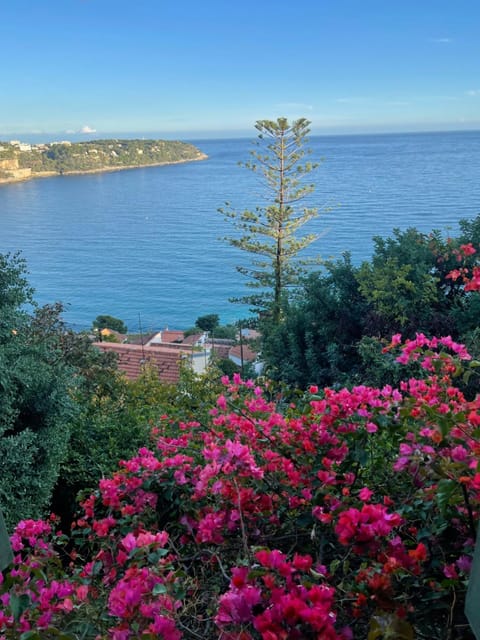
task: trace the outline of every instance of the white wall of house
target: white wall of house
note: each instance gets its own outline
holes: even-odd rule
[[[210,362],[211,354],[211,349],[209,346],[208,348],[204,348],[200,351],[195,351],[189,356],[191,364],[193,371],[197,374],[203,374],[206,370]]]

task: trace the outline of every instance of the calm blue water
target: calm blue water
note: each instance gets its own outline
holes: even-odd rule
[[[239,210],[264,203],[266,194],[258,178],[237,164],[248,157],[251,139],[195,141],[209,157],[208,161],[95,175],[51,178],[0,187],[0,253],[21,250],[29,265],[30,277],[40,304],[60,300],[69,305],[65,317],[75,328],[87,327],[98,314],[108,313],[123,319],[132,331],[138,330],[139,316],[144,330],[167,326],[183,328],[192,325],[199,314],[218,313],[224,323],[246,315],[239,307],[228,302],[229,297],[245,294],[243,279],[234,267],[248,258],[218,239],[232,231],[217,210],[227,200]],[[388,236],[395,226],[403,229],[414,226],[426,232],[434,228],[455,234],[459,219],[480,215],[480,132],[437,133],[314,137],[310,141],[314,159],[326,158],[315,174],[316,191],[307,204],[318,207],[322,215],[307,228],[322,235],[309,252],[336,258],[348,249],[356,263],[371,256],[373,234]]]

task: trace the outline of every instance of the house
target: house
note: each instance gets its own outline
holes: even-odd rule
[[[242,337],[246,340],[250,341],[258,339],[261,337],[261,333],[255,329],[247,328],[243,327],[241,330]]]
[[[194,334],[188,336],[183,339],[182,343],[186,345],[196,346],[198,347],[202,346],[203,347],[206,341],[208,336],[207,332],[202,332]]]
[[[162,343],[149,341],[149,344],[132,344],[108,342],[94,342],[95,346],[105,352],[115,352],[118,357],[118,368],[123,371],[128,379],[134,380],[143,372],[146,366],[150,366],[157,370],[159,379],[163,382],[176,384],[179,380],[181,364],[188,363],[196,374],[204,374],[209,364],[212,350],[206,345],[202,348],[180,343]]]
[[[239,345],[231,347],[229,351],[229,358],[236,364],[240,366],[242,363],[242,358],[244,363],[250,363],[254,362],[257,358],[257,353],[251,349],[251,348],[248,344],[244,344],[241,346]]]
[[[100,329],[99,333],[102,341],[104,340],[108,341],[121,343],[126,342],[127,338],[125,334],[120,333],[117,331],[105,327]]]
[[[146,344],[150,345],[159,344],[181,343],[184,339],[184,332],[180,330],[171,330],[167,328],[158,332],[152,336]]]
[[[257,339],[260,335],[257,331],[252,330],[242,330],[242,337],[247,338],[248,341],[242,344],[231,347],[228,355],[229,359],[237,365],[241,367],[246,364],[251,364],[256,374],[261,375],[265,364],[259,360],[259,355],[252,345],[249,341]],[[247,335],[243,331],[248,331]]]
[[[180,364],[183,359],[191,355],[178,349],[159,346],[153,347],[149,347],[145,345],[123,344],[108,342],[95,342],[94,345],[103,352],[113,352],[117,354],[118,358],[118,368],[125,373],[126,377],[130,380],[136,380],[148,365],[157,371],[160,381],[175,384],[179,381],[180,373]]]

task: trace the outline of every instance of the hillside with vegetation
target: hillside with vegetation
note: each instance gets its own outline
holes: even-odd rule
[[[152,140],[130,140],[109,139],[74,143],[66,141],[32,145],[16,141],[0,142],[0,180],[5,182],[49,175],[95,172],[192,161],[206,159],[205,155],[192,144],[178,141]]]

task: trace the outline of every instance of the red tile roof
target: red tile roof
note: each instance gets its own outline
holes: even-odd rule
[[[216,343],[213,346],[213,350],[215,354],[218,358],[224,359],[228,359],[230,350],[231,349],[231,345],[220,345]]]
[[[257,357],[257,353],[251,349],[249,345],[245,344],[243,346],[243,358],[244,362],[254,362]],[[238,359],[241,359],[242,355],[242,346],[238,345],[230,348],[229,355]]]
[[[183,344],[190,345],[194,345],[202,338],[204,334],[203,333],[199,333],[197,334],[193,334],[183,338]]]
[[[166,329],[161,331],[161,337],[162,343],[166,343],[181,342],[184,338],[184,332],[180,330],[174,330]]]
[[[150,347],[139,345],[102,342],[95,342],[94,345],[101,350],[105,352],[114,352],[118,354],[118,368],[125,373],[126,377],[131,380],[135,379],[141,374],[144,369],[145,365],[149,365],[157,369],[159,378],[162,382],[173,383],[177,383],[179,379],[179,363],[182,358],[182,353],[179,349],[163,346]]]
[[[146,345],[151,339],[155,337],[156,333],[150,333],[152,334],[147,334],[138,336],[134,338],[130,335],[127,336],[128,342],[129,344],[133,344]]]

